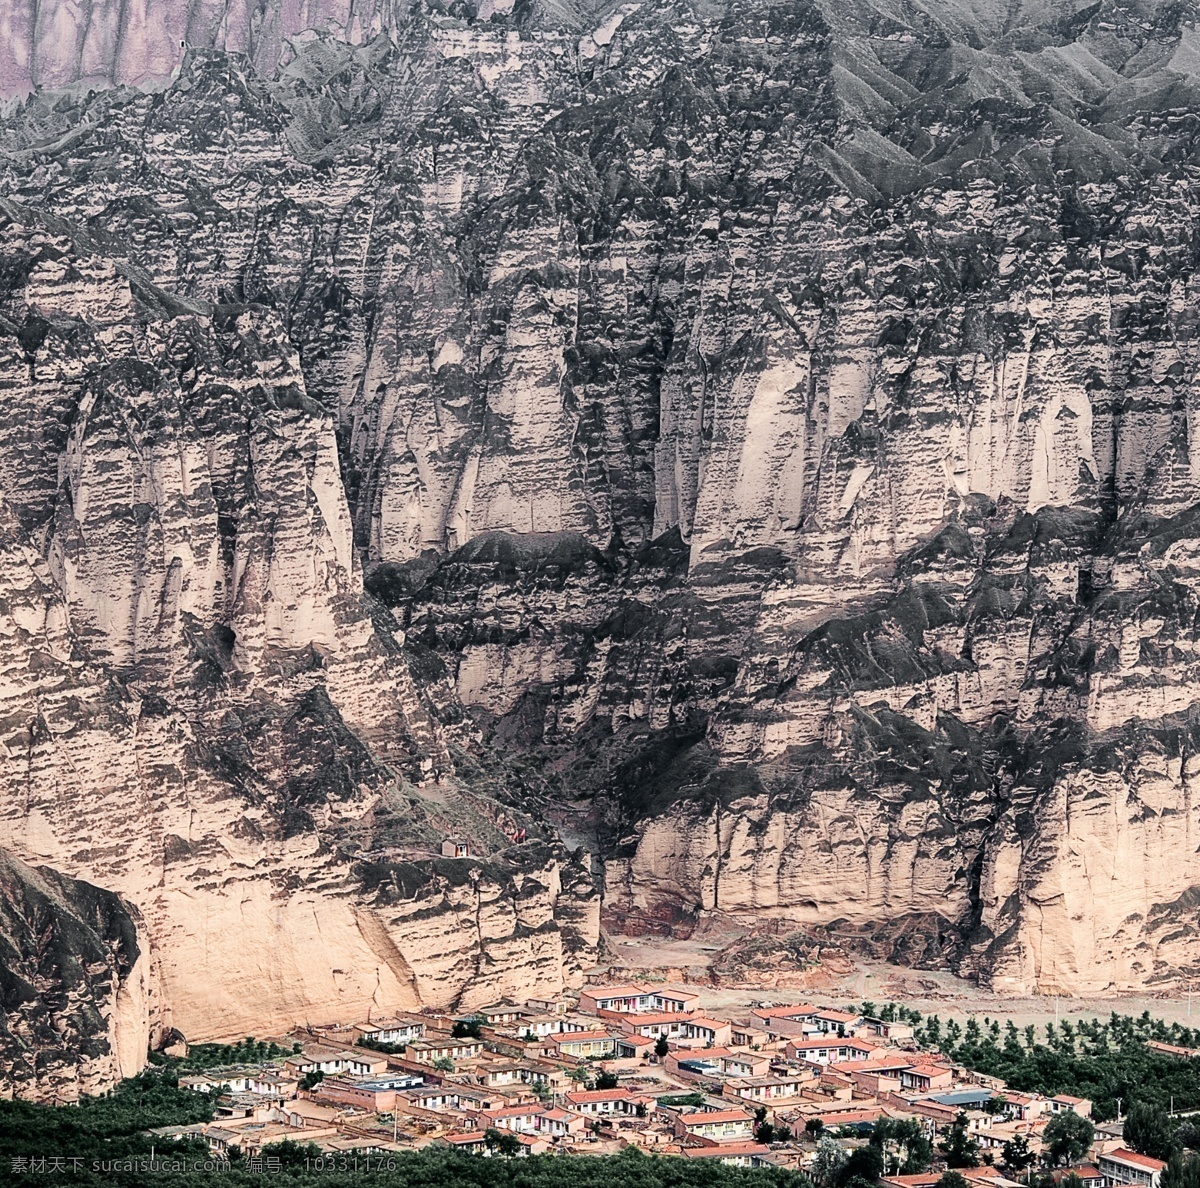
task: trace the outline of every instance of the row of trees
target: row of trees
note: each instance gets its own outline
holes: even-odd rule
[[[1151,1039],[1191,1049],[1200,1046],[1200,1030],[1152,1018],[1147,1010],[1139,1018],[1112,1012],[1108,1018],[1044,1024],[1041,1034],[1031,1025],[1019,1030],[1012,1021],[969,1018],[963,1026],[952,1019],[943,1024],[937,1015],[914,1021],[917,1043],[940,1051],[968,1068],[1001,1078],[1015,1090],[1052,1095],[1066,1093],[1092,1100],[1094,1116],[1103,1121],[1124,1115],[1123,1140],[1130,1149],[1168,1162],[1161,1188],[1200,1188],[1200,1126],[1190,1118],[1178,1118],[1175,1111],[1200,1110],[1200,1070],[1195,1062],[1148,1048]],[[1050,1119],[1045,1132],[1048,1160],[1053,1166],[1074,1163],[1089,1149],[1095,1131],[1089,1121],[1069,1112]],[[1006,1144],[1001,1158],[1009,1173],[1030,1180],[1035,1159],[1023,1137]],[[1060,1181],[1060,1188],[1078,1188],[1069,1176]],[[972,1166],[947,1158],[950,1167]]]
[[[186,1056],[182,1058],[173,1058],[157,1052],[150,1052],[148,1056],[152,1065],[183,1070],[200,1070],[227,1065],[264,1063],[292,1053],[300,1048],[299,1043],[285,1049],[273,1042],[257,1040],[251,1035],[233,1044],[205,1043],[191,1045]]]
[[[225,1168],[203,1168],[203,1152],[172,1150],[166,1154],[167,1163],[178,1156],[181,1166],[147,1168],[136,1155],[129,1166],[109,1155],[103,1167],[92,1168],[90,1161],[61,1175],[40,1171],[26,1177],[39,1184],[118,1188],[261,1188],[267,1180],[294,1188],[470,1188],[812,1188],[810,1180],[799,1174],[776,1168],[750,1169],[723,1166],[712,1161],[642,1154],[634,1148],[609,1157],[543,1155],[524,1158],[483,1158],[435,1148],[372,1159],[332,1156],[314,1146],[287,1142],[265,1148],[261,1155],[279,1168],[278,1173],[264,1179],[262,1167],[236,1154]],[[513,1151],[519,1145],[511,1134],[498,1130],[485,1135],[485,1141],[497,1157]],[[9,1166],[6,1159],[0,1177],[7,1177]],[[160,1147],[155,1156],[161,1162],[165,1151]]]
[[[82,1098],[77,1106],[69,1108],[47,1107],[20,1100],[0,1100],[0,1179],[9,1171],[12,1160],[30,1157],[62,1157],[86,1160],[110,1160],[125,1153],[135,1156],[149,1153],[152,1141],[139,1132],[158,1127],[211,1121],[217,1094],[205,1094],[179,1088],[174,1071],[147,1070],[138,1076],[125,1080],[110,1092],[100,1096]],[[172,1145],[159,1142],[158,1150],[172,1150]],[[196,1150],[202,1155],[206,1151],[202,1143]]]
[[[1139,1017],[1117,1014],[1114,1010],[1107,1019],[1062,1020],[1058,1023],[1048,1022],[1044,1025],[1045,1045],[1053,1050],[1071,1053],[1102,1052],[1152,1040],[1189,1048],[1200,1046],[1200,1031],[1178,1023],[1151,1017],[1147,1010]],[[982,1023],[974,1017],[969,1018],[964,1027],[952,1018],[943,1025],[939,1016],[932,1015],[922,1021],[919,1013],[895,1007],[898,1017],[916,1024],[918,1042],[932,1045],[964,1043],[968,1045],[978,1044],[987,1036],[997,1045],[1001,1044],[1002,1025],[1000,1020],[984,1017]],[[1004,1045],[1023,1036],[1025,1048],[1039,1044],[1036,1027],[1028,1025],[1020,1033],[1011,1019],[1003,1023]]]
[[[1109,1120],[1141,1103],[1162,1112],[1200,1109],[1200,1079],[1192,1062],[1147,1048],[1146,1040],[1165,1036],[1165,1042],[1188,1042],[1196,1038],[1192,1030],[1150,1019],[1147,1014],[1138,1019],[1114,1014],[1107,1020],[1047,1023],[1041,1036],[1032,1025],[1020,1030],[1010,1021],[968,1019],[965,1026],[930,1015],[917,1029],[916,1039],[923,1046],[937,1049],[964,1066],[1002,1079],[1016,1090],[1052,1095],[1066,1093],[1092,1100],[1095,1118]]]
[[[880,1007],[872,1001],[864,1000],[859,1008],[862,1015],[869,1018],[877,1018],[886,1022],[908,1023],[915,1026],[919,1025],[923,1019],[920,1012],[901,1004],[890,1002]]]

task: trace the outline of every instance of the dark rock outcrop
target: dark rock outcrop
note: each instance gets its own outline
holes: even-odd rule
[[[158,1008],[156,980],[136,909],[116,895],[45,867],[34,869],[0,850],[0,1093],[59,1103],[108,1090],[121,1078],[138,1072],[156,1035]]]

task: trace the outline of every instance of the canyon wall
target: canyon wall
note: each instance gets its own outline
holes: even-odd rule
[[[275,1018],[341,1014],[368,1002],[463,1001],[576,979],[598,936],[599,893],[610,928],[690,929],[705,912],[929,938],[922,952],[1005,991],[1104,992],[1177,982],[1195,970],[1197,860],[1193,803],[1197,541],[1196,28],[1165,2],[908,8],[731,0],[721,5],[309,7],[265,6],[255,20],[161,9],[163,55],[148,34],[114,42],[101,4],[51,63],[31,33],[12,77],[110,88],[30,96],[0,124],[5,215],[3,456],[6,728],[0,840],[20,855],[122,892],[145,916],[177,1027],[202,1031],[229,1009],[216,996],[268,985]],[[482,857],[462,868],[427,856],[446,832],[470,833]],[[601,886],[558,836],[601,857]]]
[[[361,586],[330,417],[309,396],[279,320],[266,310],[188,307],[96,253],[91,243],[10,205],[3,230],[6,272],[0,362],[5,388],[0,628],[6,641],[0,715],[5,753],[0,835],[18,854],[119,892],[141,909],[145,946],[159,959],[165,1020],[189,1036],[232,1035],[364,1012],[560,988],[596,937],[594,890],[561,845],[532,840],[513,861],[504,855],[517,824],[456,788],[449,749],[458,724],[439,718],[436,675],[417,686],[395,622],[373,620]],[[410,851],[427,857],[400,904],[381,896],[364,871]],[[496,857],[486,865],[428,859],[451,829]],[[555,917],[560,901],[570,920],[565,936]]]

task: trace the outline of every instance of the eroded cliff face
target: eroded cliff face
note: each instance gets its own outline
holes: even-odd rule
[[[144,1066],[147,1049],[159,1040],[161,999],[155,970],[145,942],[144,926],[135,909],[115,895],[47,868],[33,869],[0,850],[0,988],[2,996],[0,1023],[0,1093],[57,1103],[107,1091],[120,1079],[136,1074]]]
[[[527,884],[523,849],[501,875],[402,871],[441,829],[470,828],[499,854],[527,812],[601,851],[608,922],[614,927],[689,927],[699,912],[769,916],[883,932],[893,923],[999,989],[1101,991],[1171,981],[1198,962],[1193,888],[1200,884],[1189,779],[1195,764],[1196,31],[1176,6],[1026,3],[1019,13],[980,6],[625,4],[334,12],[318,5],[286,44],[292,10],[267,5],[253,46],[225,16],[200,37],[164,9],[166,27],[193,44],[177,79],[154,93],[121,88],[14,107],[1,129],[12,225],[9,423],[3,429],[14,587],[35,610],[13,623],[59,641],[13,667],[22,705],[100,706],[128,771],[103,796],[47,764],[101,709],[33,738],[26,723],[9,751],[36,774],[9,781],[6,836],[19,852],[121,888],[165,937],[216,871],[213,934],[303,936],[302,918],[332,912],[340,973],[300,978],[304,945],[281,941],[244,983],[305,986],[286,1009],[516,985],[500,968],[562,975],[596,935],[589,881],[546,832],[547,864]],[[490,922],[502,958],[399,942],[398,888],[434,887],[458,936]],[[144,858],[71,845],[62,822],[120,820],[125,842]],[[134,79],[141,67],[61,65],[61,78]],[[46,653],[93,690],[54,699]]]
[[[362,878],[361,854],[431,853],[450,829],[471,837],[482,852],[506,850],[517,822],[458,791],[448,750],[457,726],[451,697],[440,719],[436,671],[418,685],[394,620],[372,621],[353,548],[331,417],[311,399],[278,318],[262,308],[188,308],[27,211],[10,207],[3,230],[6,267],[0,346],[6,391],[0,543],[4,747],[0,834],[21,855],[122,893],[142,910],[147,948],[158,958],[168,1021],[192,1037],[349,1016],[370,1006],[399,1007],[491,996],[498,982],[514,991],[561,988],[596,941],[595,894],[561,845],[532,842],[513,864],[499,851],[483,876],[471,860],[413,881],[406,901],[377,911],[378,892]]]

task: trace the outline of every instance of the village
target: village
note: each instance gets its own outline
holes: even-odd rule
[[[218,1158],[235,1150],[251,1160],[285,1140],[318,1148],[327,1157],[379,1156],[437,1145],[486,1157],[549,1154],[607,1155],[627,1149],[746,1167],[772,1166],[808,1172],[821,1183],[820,1159],[850,1158],[886,1120],[906,1123],[936,1146],[956,1131],[979,1151],[978,1166],[960,1166],[961,1176],[980,1188],[1006,1188],[1019,1182],[1003,1154],[1017,1146],[1033,1165],[1043,1151],[1045,1129],[1064,1113],[1090,1118],[1092,1102],[1067,1095],[1049,1097],[1010,1091],[1002,1081],[957,1066],[941,1053],[920,1050],[910,1024],[827,1006],[763,1001],[731,1019],[702,1008],[698,993],[665,985],[587,986],[576,995],[498,1004],[466,1014],[410,1013],[295,1029],[279,1041],[292,1054],[249,1065],[212,1068],[179,1077],[181,1088],[218,1094],[214,1121],[151,1131],[160,1139],[201,1138]],[[1056,1179],[1073,1174],[1088,1188],[1134,1185],[1157,1188],[1165,1163],[1126,1148],[1120,1122],[1096,1125],[1089,1147],[1053,1173]],[[883,1176],[886,1188],[933,1188],[945,1171],[946,1160],[936,1154],[927,1171]]]

